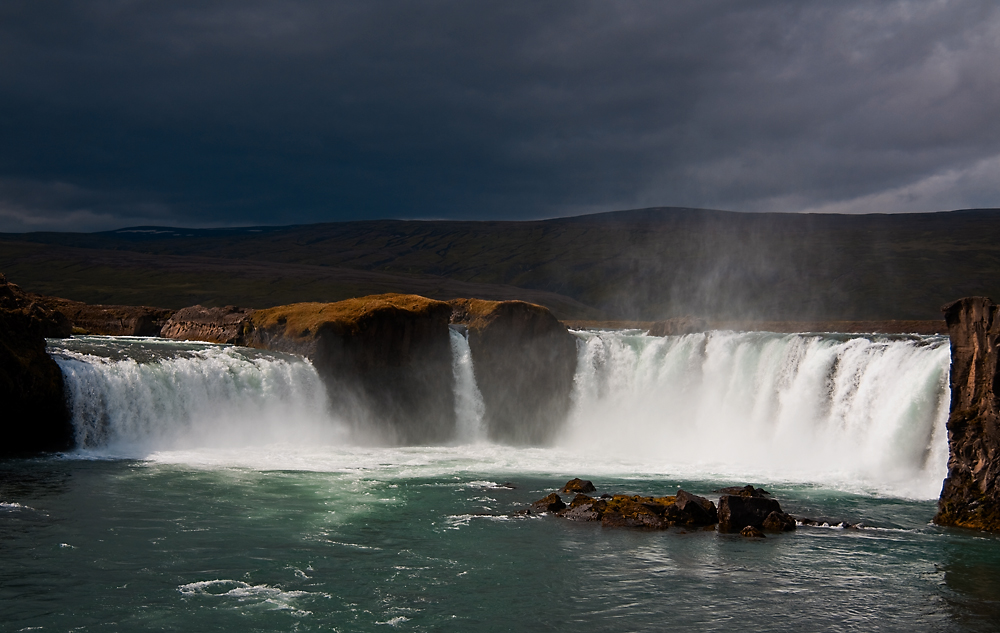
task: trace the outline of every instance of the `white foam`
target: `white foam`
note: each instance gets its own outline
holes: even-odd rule
[[[226,579],[215,579],[217,580],[200,581],[179,585],[178,590],[184,597],[193,597],[204,596],[215,598],[228,598],[233,599],[239,603],[263,606],[270,609],[290,611],[292,615],[299,616],[311,615],[310,611],[301,610],[294,605],[295,601],[304,598],[330,598],[330,595],[322,592],[288,591],[265,584],[254,585],[241,581]]]

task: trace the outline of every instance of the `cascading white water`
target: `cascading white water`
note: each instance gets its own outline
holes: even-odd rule
[[[450,336],[453,364],[455,406],[456,420],[456,439],[461,443],[485,442],[486,434],[483,422],[485,411],[485,406],[475,378],[472,358],[466,332],[461,331],[457,328],[450,328]]]
[[[601,446],[602,454],[658,462],[666,471],[696,475],[727,475],[839,485],[917,498],[936,498],[946,471],[947,441],[945,426],[949,404],[949,346],[947,337],[867,337],[718,332],[661,338],[626,332],[576,332],[581,341],[572,412],[564,437],[567,447]]]
[[[544,464],[574,473],[582,468],[610,473],[658,473],[690,478],[721,478],[739,482],[812,482],[826,486],[922,499],[936,498],[946,470],[949,350],[947,337],[890,337],[714,332],[675,337],[652,337],[636,332],[579,332],[579,359],[573,395],[574,405],[555,449],[505,449],[485,443],[483,399],[477,387],[469,343],[463,331],[451,330],[456,423],[455,442],[497,464],[531,471]],[[347,467],[330,453],[312,450],[333,445],[350,452],[347,429],[330,417],[323,383],[309,362],[294,356],[200,343],[142,339],[87,337],[51,342],[49,348],[64,372],[78,443],[87,452],[133,456],[190,449],[256,447],[274,455],[273,444],[312,449],[311,467]],[[303,461],[294,450],[278,460],[284,469]]]
[[[337,441],[342,435],[339,427],[328,417],[325,387],[310,362],[293,356],[196,343],[116,338],[82,337],[50,344],[49,350],[64,373],[78,446],[86,450],[131,455],[156,450],[202,447],[229,447],[283,443],[298,444]]]

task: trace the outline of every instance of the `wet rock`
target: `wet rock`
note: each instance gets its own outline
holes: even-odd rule
[[[163,337],[179,340],[195,340],[222,344],[247,345],[250,332],[252,328],[250,318],[254,311],[253,309],[230,306],[210,308],[197,305],[181,309],[173,314],[163,325],[159,333]]]
[[[71,327],[65,316],[45,307],[0,274],[0,456],[22,455],[42,451],[66,450],[73,445],[73,434],[65,399],[62,372],[46,351],[46,336],[68,335]]]
[[[749,525],[762,530],[765,521],[772,512],[782,513],[780,505],[776,500],[755,496],[722,495],[719,501],[718,511],[719,531],[724,532],[738,532]]]
[[[794,517],[785,513],[776,511],[772,511],[765,519],[762,525],[762,530],[776,532],[791,531],[796,529],[796,521]]]
[[[948,422],[949,450],[948,473],[943,485],[934,522],[940,524],[1000,532],[1000,408],[997,391],[1000,386],[1000,317],[1000,307],[987,297],[967,297],[943,307],[950,338],[951,352],[951,408]]]
[[[551,442],[564,423],[570,407],[570,398],[577,361],[577,339],[544,307],[520,301],[488,301],[469,299],[457,299],[450,302],[453,323],[466,325],[477,381],[485,406],[484,423],[491,440],[518,445],[537,445]]]
[[[744,497],[770,497],[770,493],[763,489],[759,488],[755,488],[751,485],[747,485],[742,487],[728,487],[715,490],[714,492],[728,495]]]
[[[668,511],[668,506],[674,506],[675,497],[647,497],[636,495],[613,495],[607,504],[601,518],[602,525],[609,527],[625,527],[655,529],[664,529],[669,527],[673,524],[666,515]]]
[[[825,527],[827,528],[858,529],[864,526],[862,523],[853,523],[846,521],[827,519],[817,519],[796,517],[792,517],[796,522],[806,526]]]
[[[761,530],[754,526],[748,525],[739,532],[741,536],[745,537],[756,538],[765,538],[765,534]]]
[[[555,513],[566,508],[565,504],[557,493],[552,493],[535,502],[531,505],[530,510],[535,513],[551,512]]]
[[[673,506],[676,511],[673,521],[674,524],[694,527],[712,525],[718,521],[717,509],[714,503],[707,499],[678,489]]]
[[[569,508],[561,512],[559,515],[569,520],[580,521],[600,521],[607,506],[607,502],[602,499],[594,499],[584,494],[577,494],[570,504]]]
[[[562,488],[561,492],[566,493],[582,493],[595,492],[596,488],[590,480],[583,480],[579,478],[575,478],[566,483],[566,485]]]

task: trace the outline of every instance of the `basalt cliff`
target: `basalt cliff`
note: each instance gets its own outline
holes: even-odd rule
[[[466,325],[477,382],[485,405],[485,423],[490,440],[522,445],[535,445],[549,443],[558,431],[570,408],[570,398],[577,361],[576,338],[544,307],[520,301],[488,301],[469,299],[458,299],[450,302],[452,310],[452,323]]]
[[[403,444],[437,443],[453,437],[456,425],[451,340],[453,327],[467,336],[485,409],[484,425],[491,440],[517,444],[538,444],[551,440],[568,414],[576,357],[576,339],[546,308],[525,302],[459,299],[446,303],[415,295],[383,294],[332,303],[299,303],[261,310],[193,307],[177,311],[161,330],[164,337],[226,343],[300,354],[310,359],[326,382],[333,412],[355,422],[357,434],[375,433],[380,440]]]
[[[0,404],[0,457],[42,451],[63,450],[72,446],[72,432],[64,397],[63,376],[58,366],[47,353],[45,337],[69,335],[72,326],[63,314],[48,309],[0,274]]]
[[[998,362],[1000,339],[1000,307],[986,297],[967,297],[943,307],[951,341],[951,413],[948,421],[949,451],[948,474],[941,493],[938,512],[934,519],[937,524],[1000,532],[1000,404],[997,399],[1000,388],[1000,368]]]

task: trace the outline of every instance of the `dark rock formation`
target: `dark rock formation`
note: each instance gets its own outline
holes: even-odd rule
[[[745,497],[760,497],[762,498],[769,497],[770,493],[763,489],[759,488],[755,488],[751,485],[747,485],[742,487],[727,487],[716,490],[713,492],[730,495]]]
[[[762,530],[769,531],[778,532],[795,530],[797,525],[794,517],[783,512],[772,511],[765,519],[762,525]]]
[[[530,510],[536,512],[549,511],[569,520],[580,521],[600,521],[604,527],[627,527],[653,529],[664,529],[675,526],[698,527],[713,525],[716,521],[717,513],[715,505],[707,499],[679,490],[677,496],[653,497],[634,495],[604,495],[598,500],[581,493],[576,495],[567,508],[554,492],[533,504]]]
[[[535,513],[552,512],[557,512],[566,508],[567,507],[560,497],[557,493],[551,493],[542,499],[532,504],[530,510]]]
[[[251,327],[250,317],[255,310],[230,306],[215,308],[208,308],[197,305],[182,309],[173,314],[162,326],[159,335],[168,338],[182,340],[194,340],[225,344],[246,345]]]
[[[682,490],[678,490],[674,504],[677,509],[677,516],[676,523],[691,526],[703,526],[715,524],[718,520],[718,513],[715,504],[703,497],[697,496]]]
[[[596,491],[596,489],[590,480],[583,480],[579,478],[574,478],[568,482],[562,489],[561,492],[566,493],[587,493]]]
[[[745,537],[756,538],[765,538],[765,534],[759,529],[751,525],[748,525],[739,532],[741,536]]]
[[[457,299],[449,302],[453,309],[452,323],[467,324],[470,345],[477,381],[485,406],[485,422],[490,439],[514,444],[537,445],[551,441],[564,422],[570,406],[570,397],[577,360],[577,339],[544,307],[519,301],[498,302],[467,299]]]
[[[763,529],[765,521],[772,512],[782,513],[779,503],[775,500],[760,496],[750,496],[724,495],[719,499],[718,514],[719,530],[723,532],[738,532],[749,525],[759,529]]]
[[[119,336],[159,336],[161,329],[173,313],[173,310],[143,306],[101,305],[91,305],[76,301],[49,296],[33,295],[36,301],[51,310],[60,312],[67,317],[72,326],[74,334],[89,334]]]
[[[72,446],[73,436],[65,400],[62,374],[57,364],[47,355],[45,336],[67,336],[72,327],[64,315],[46,308],[0,274],[0,408],[0,457],[43,451],[65,450]]]
[[[986,297],[968,297],[943,307],[951,341],[951,413],[948,421],[949,447],[948,473],[939,500],[939,510],[933,521],[940,524],[1000,532],[1000,419],[998,358],[1000,341],[1000,322],[997,305]]]
[[[631,527],[653,529],[664,529],[671,526],[669,519],[665,517],[668,507],[673,505],[675,497],[648,497],[636,495],[613,495],[607,504],[601,518],[601,525],[611,527]]]
[[[444,442],[452,437],[455,427],[452,362],[449,325],[452,309],[448,304],[413,295],[386,294],[330,303],[302,303],[255,311],[250,315],[245,337],[245,345],[303,355],[311,360],[325,380],[334,410],[357,423],[358,433],[377,432],[376,440],[404,444]]]

